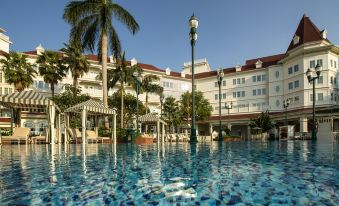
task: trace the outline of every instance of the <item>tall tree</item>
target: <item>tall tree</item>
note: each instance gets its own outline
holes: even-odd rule
[[[167,97],[165,100],[163,107],[164,107],[163,112],[163,117],[167,123],[172,129],[172,132],[174,132],[174,127],[176,127],[180,124],[182,120],[180,111],[179,102],[173,97]]]
[[[71,32],[70,39],[80,39],[83,47],[93,52],[97,43],[98,56],[101,56],[102,72],[103,98],[103,102],[105,106],[108,106],[107,70],[107,61],[108,43],[110,50],[116,58],[120,56],[121,50],[121,44],[117,33],[112,23],[113,17],[117,20],[124,24],[131,33],[134,34],[139,30],[139,25],[131,14],[121,6],[109,0],[82,0],[78,1],[72,1],[65,6],[63,18],[71,25]]]
[[[35,65],[28,62],[27,60],[27,56],[23,54],[12,51],[8,54],[5,54],[5,59],[0,59],[0,62],[4,71],[4,75],[6,80],[9,84],[13,84],[15,88],[18,92],[23,91],[24,89],[29,87],[34,81],[33,79],[37,73],[35,69]]]
[[[60,51],[64,52],[63,59],[64,62],[67,66],[67,71],[71,71],[73,79],[73,85],[74,87],[78,87],[78,78],[79,78],[89,71],[90,65],[85,55],[83,55],[83,51],[80,44],[74,42],[69,44],[64,44],[65,47],[60,50]]]
[[[39,66],[39,72],[40,76],[42,76],[45,82],[50,84],[51,91],[52,93],[52,97],[54,97],[55,89],[55,85],[60,81],[66,76],[67,67],[64,65],[60,56],[59,53],[52,51],[45,51],[38,57],[37,62]]]
[[[112,70],[109,71],[110,80],[109,78],[108,80],[108,84],[110,88],[114,88],[118,82],[120,85],[119,92],[121,97],[120,98],[121,103],[120,105],[121,109],[120,110],[121,114],[120,125],[121,128],[124,128],[124,119],[123,121],[124,113],[124,100],[125,88],[125,84],[134,86],[135,88],[136,83],[134,79],[133,78],[133,73],[138,71],[138,75],[142,73],[142,69],[137,65],[133,65],[132,67],[128,67],[127,63],[125,59],[125,53],[121,53],[123,54],[117,59],[116,69]]]
[[[200,91],[196,91],[195,94],[195,112],[196,120],[206,120],[211,116],[213,109],[208,100],[204,97],[202,92]],[[191,101],[192,97],[192,93],[190,92],[185,92],[185,93],[181,95],[180,104],[180,108],[182,112],[182,116],[187,122],[191,119],[192,111],[192,103]]]
[[[158,84],[154,83],[155,81],[159,81],[160,79],[159,77],[155,75],[149,74],[144,76],[141,85],[141,89],[145,94],[145,104],[146,108],[148,108],[148,104],[149,94],[152,93],[158,94],[162,93],[163,89],[163,87]]]
[[[109,107],[112,108],[117,108],[117,121],[123,119],[125,125],[132,123],[133,117],[134,119],[137,112],[136,108],[137,102],[138,100],[139,104],[139,114],[141,114],[141,115],[146,113],[146,109],[142,102],[135,97],[135,96],[131,94],[127,94],[123,96],[124,100],[124,104],[123,107],[124,113],[122,113],[118,110],[121,110],[121,97],[120,92],[116,92],[112,94],[112,95],[109,99]]]
[[[257,118],[253,119],[251,119],[250,127],[253,128],[255,128],[261,131],[262,132],[267,132],[274,127],[274,124],[272,122],[268,111],[266,111],[261,113],[260,113]]]

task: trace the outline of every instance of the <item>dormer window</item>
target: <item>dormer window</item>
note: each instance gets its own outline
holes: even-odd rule
[[[326,29],[322,31],[321,30],[321,35],[323,39],[327,39],[327,30]]]
[[[294,35],[293,40],[293,44],[295,45],[299,43],[300,37],[298,35]]]
[[[136,59],[134,58],[132,59],[131,60],[131,66],[133,66],[137,64],[138,63]]]
[[[255,65],[256,65],[256,68],[262,68],[262,61],[258,60]]]
[[[170,75],[170,71],[171,72],[170,68],[166,68],[166,75]]]
[[[239,65],[237,65],[235,66],[236,72],[240,72],[241,70],[241,66]]]

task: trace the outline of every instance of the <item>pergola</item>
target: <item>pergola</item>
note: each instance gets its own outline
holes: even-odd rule
[[[86,143],[87,138],[86,137],[86,125],[87,115],[99,116],[100,115],[112,115],[113,117],[112,123],[113,123],[112,133],[112,137],[114,141],[115,144],[116,140],[116,113],[114,109],[111,109],[104,106],[101,102],[94,100],[90,99],[90,100],[80,103],[74,106],[69,108],[64,111],[65,121],[65,130],[66,130],[69,126],[69,113],[81,113],[82,125],[82,144]],[[67,137],[67,132],[65,131],[65,140]]]
[[[16,92],[0,96],[0,105],[12,109],[12,110],[17,109],[45,109],[48,119],[48,127],[51,139],[50,143],[52,144],[56,143],[55,127],[56,125],[56,129],[60,129],[60,110],[58,106],[54,102],[48,98],[33,90],[25,90],[27,91]],[[59,143],[61,139],[60,130],[57,134],[58,141]]]
[[[139,119],[140,122],[143,123],[147,124],[148,123],[156,123],[157,125],[157,140],[159,143],[160,133],[160,124],[162,127],[161,138],[162,142],[164,142],[165,126],[167,123],[161,119],[158,115],[154,114],[145,114],[147,115],[140,116]]]

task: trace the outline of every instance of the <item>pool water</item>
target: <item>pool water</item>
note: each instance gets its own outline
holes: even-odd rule
[[[6,145],[0,146],[0,205],[151,205],[339,205],[339,142],[323,143],[307,141],[289,142],[257,142],[201,143],[194,145],[187,143],[176,143],[145,145],[141,146],[128,144],[108,145],[94,144],[85,146],[79,145],[58,146],[44,145]]]

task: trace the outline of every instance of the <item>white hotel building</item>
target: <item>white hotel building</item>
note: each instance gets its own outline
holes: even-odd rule
[[[309,130],[308,122],[312,117],[312,87],[305,74],[308,68],[314,68],[316,64],[322,65],[322,71],[320,77],[316,82],[316,104],[317,118],[319,125],[319,132],[333,131],[339,129],[335,119],[339,101],[338,68],[339,47],[331,43],[327,38],[327,31],[318,29],[305,14],[301,20],[288,48],[285,53],[247,60],[245,64],[223,69],[225,74],[221,89],[222,112],[221,116],[223,125],[231,123],[232,133],[246,137],[250,132],[249,124],[250,118],[254,118],[263,111],[268,110],[275,122],[282,125],[285,120],[285,110],[283,106],[283,101],[289,99],[291,103],[287,110],[288,122],[296,126],[296,131],[305,132]],[[214,109],[211,118],[207,121],[197,123],[198,133],[202,135],[208,135],[218,126],[219,112],[219,106],[217,76],[217,71],[211,69],[206,59],[195,61],[196,88],[201,91],[210,102]],[[160,69],[153,65],[140,63],[132,59],[131,64],[139,64],[144,70],[144,74],[154,74],[160,77],[160,83],[164,88],[165,96],[173,96],[178,99],[182,93],[191,89],[191,63],[185,63],[182,72],[174,72],[169,69]],[[102,94],[101,83],[95,79],[101,69],[96,55],[88,55],[91,65],[90,71],[78,80],[83,92],[95,98],[101,98]],[[7,53],[9,49],[10,39],[0,31],[0,54]],[[3,74],[0,74],[0,94],[5,94],[14,91],[13,87],[4,82]],[[150,108],[152,112],[159,112],[160,104],[158,95],[150,95]],[[44,92],[49,91],[49,87],[43,81],[41,77],[37,77],[33,88]],[[24,52],[29,58],[33,62],[44,49],[40,44],[34,51]],[[59,86],[61,92],[64,84],[72,84],[70,73]],[[114,69],[114,60],[109,57],[108,63],[109,69]],[[233,102],[233,107],[229,112],[225,107],[225,103]],[[3,117],[0,120],[4,123],[6,119],[6,113],[2,113]],[[142,101],[146,97],[141,95]],[[130,89],[130,93],[136,93]]]

